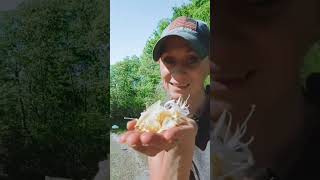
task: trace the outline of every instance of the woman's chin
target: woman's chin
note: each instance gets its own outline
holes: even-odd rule
[[[170,94],[171,99],[177,99],[181,97],[181,98],[186,99],[188,98],[189,94],[181,93],[174,93],[176,92]]]
[[[187,97],[185,94],[177,93],[171,93],[170,95],[171,99],[177,99],[181,97],[183,98],[183,99]]]

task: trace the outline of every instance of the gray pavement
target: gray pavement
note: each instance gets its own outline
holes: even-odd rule
[[[118,143],[119,137],[119,135],[112,133],[111,132],[110,139],[110,176],[111,180],[148,180],[149,177],[147,161],[147,157],[145,155],[138,153],[130,148],[130,147]]]

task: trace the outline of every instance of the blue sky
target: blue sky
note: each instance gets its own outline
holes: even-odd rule
[[[147,40],[151,36],[157,25],[159,21],[164,18],[171,18],[172,14],[172,7],[181,6],[182,4],[186,4],[190,2],[190,0],[111,0],[110,3],[110,64],[114,64],[125,57],[135,55],[140,56]]]

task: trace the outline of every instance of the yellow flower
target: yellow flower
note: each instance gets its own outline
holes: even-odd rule
[[[163,131],[173,127],[177,126],[185,121],[185,119],[189,113],[188,107],[187,105],[187,101],[188,100],[184,101],[180,98],[177,100],[171,100],[167,102],[162,106],[160,101],[158,101],[152,105],[143,112],[142,112],[140,117],[137,122],[135,128],[141,131],[146,132],[160,133]]]

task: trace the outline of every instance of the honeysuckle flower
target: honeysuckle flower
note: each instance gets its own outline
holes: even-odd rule
[[[253,136],[249,141],[245,143],[241,142],[241,138],[245,135],[247,127],[247,123],[253,113],[255,109],[255,105],[252,105],[251,111],[245,120],[239,128],[238,124],[234,133],[231,132],[232,115],[225,110],[214,125],[213,130],[211,134],[211,158],[213,174],[213,180],[242,180],[245,176],[247,170],[254,165],[254,160],[251,152],[247,146],[253,141]]]
[[[167,102],[162,106],[160,100],[155,103],[148,108],[147,107],[146,111],[142,112],[140,117],[137,121],[135,128],[141,131],[148,132],[160,133],[168,129],[176,126],[186,121],[186,117],[190,114],[187,104],[187,100],[183,101],[180,97],[178,100],[171,100]]]

